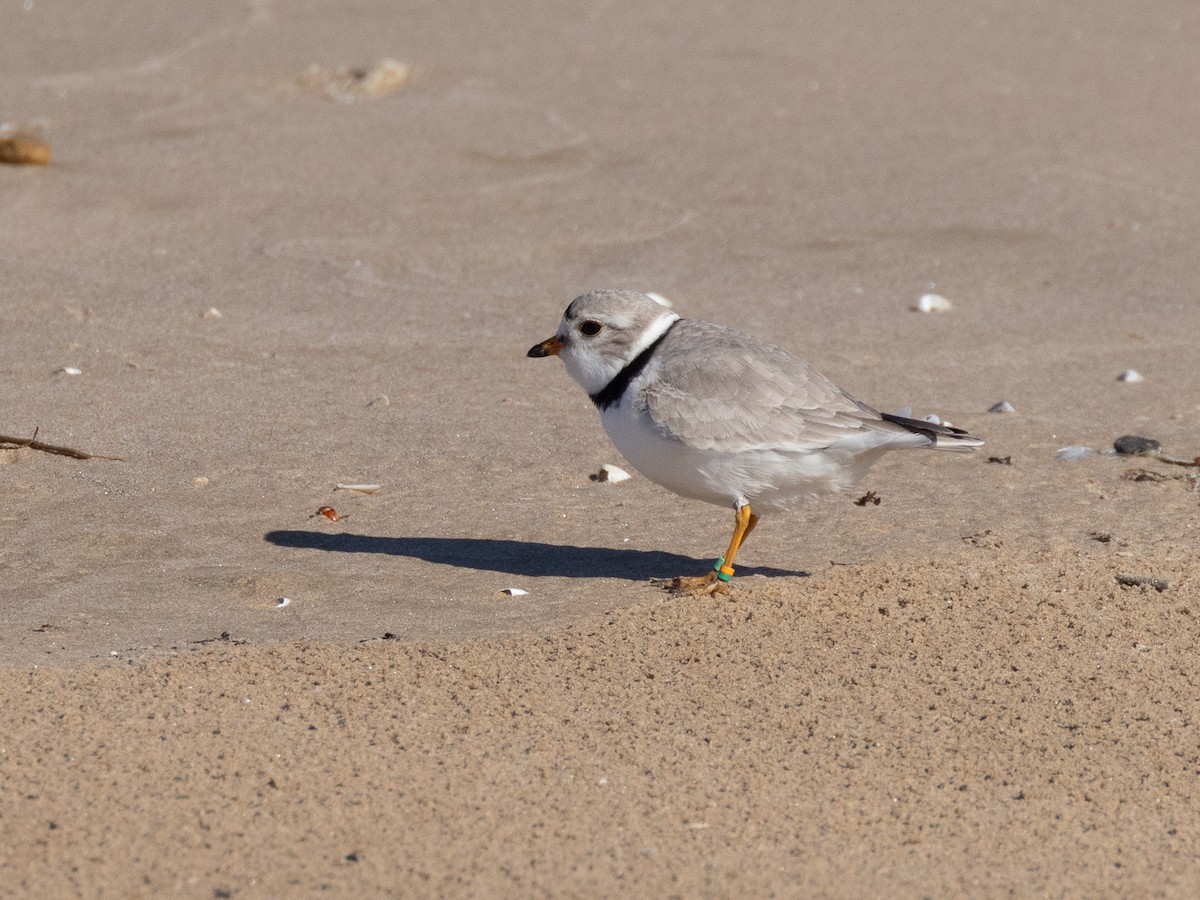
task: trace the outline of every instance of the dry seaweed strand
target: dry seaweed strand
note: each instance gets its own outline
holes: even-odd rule
[[[1124,573],[1120,573],[1114,576],[1117,583],[1123,586],[1133,587],[1138,586],[1150,586],[1160,593],[1166,591],[1170,585],[1167,579],[1148,576],[1143,576]]]
[[[0,449],[18,449],[26,446],[31,449],[81,460],[92,459],[100,459],[116,461],[126,461],[122,458],[95,454],[69,447],[50,444],[37,440],[38,429],[36,427],[34,433],[29,439],[6,435],[0,435]]]

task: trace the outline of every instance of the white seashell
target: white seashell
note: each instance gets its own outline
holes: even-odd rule
[[[57,373],[69,376],[78,376],[82,375],[82,370],[76,367],[68,366],[59,369]]]
[[[328,70],[317,64],[310,65],[298,80],[301,86],[322,92],[331,99],[341,103],[353,103],[356,99],[364,97],[378,97],[399,89],[409,82],[415,73],[414,65],[393,59],[381,59],[369,68],[358,68],[344,67],[334,70]]]
[[[367,96],[374,97],[383,95],[404,86],[411,79],[413,72],[413,66],[407,63],[388,58],[381,60],[363,74],[357,85],[359,92]]]
[[[203,315],[204,318],[211,319],[218,319],[223,318],[223,314],[215,307],[210,307]]]
[[[1095,455],[1099,452],[1092,448],[1077,445],[1063,448],[1056,452],[1055,459],[1061,461],[1075,461],[1090,456]]]
[[[614,465],[608,464],[604,464],[592,479],[599,482],[610,482],[615,483],[629,480],[632,476],[626,471]]]
[[[1144,376],[1135,370],[1133,369],[1127,369],[1120,373],[1116,379],[1120,382],[1140,382],[1144,380]]]
[[[287,606],[291,603],[291,599],[285,596],[278,599],[275,604],[276,608],[282,608]]]
[[[511,596],[523,596],[528,595],[529,592],[523,589],[515,587],[501,589],[500,593]]]
[[[991,406],[988,410],[989,413],[1010,413],[1015,412],[1015,408],[1007,401],[1001,401]]]
[[[368,494],[372,494],[380,489],[382,485],[376,484],[351,484],[337,483],[334,489],[355,491]]]
[[[921,296],[916,305],[915,310],[926,313],[937,312],[947,312],[951,310],[953,306],[951,302],[944,297],[936,294],[929,293]]]

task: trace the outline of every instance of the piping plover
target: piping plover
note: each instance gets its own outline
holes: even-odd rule
[[[803,360],[767,342],[721,325],[681,317],[657,298],[632,291],[596,290],[576,298],[567,308],[555,335],[529,349],[528,357],[561,356],[569,375],[585,390],[598,409],[603,426],[616,447],[641,474],[680,495],[735,509],[735,527],[728,549],[705,577],[674,579],[669,585],[676,589],[721,590],[733,575],[736,554],[762,514],[785,510],[812,496],[850,488],[886,450],[905,448],[971,451],[984,443],[963,430],[876,411],[833,384]]]

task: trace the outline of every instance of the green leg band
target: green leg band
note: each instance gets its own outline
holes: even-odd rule
[[[718,557],[715,562],[713,568],[717,574],[717,578],[724,582],[730,582],[733,574],[732,570],[727,571],[723,571],[724,565],[724,557]]]

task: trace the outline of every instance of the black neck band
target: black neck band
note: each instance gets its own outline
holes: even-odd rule
[[[589,396],[598,409],[602,411],[614,405],[618,404],[632,380],[638,376],[649,362],[652,355],[679,320],[677,318],[663,333],[617,373],[601,390]]]

